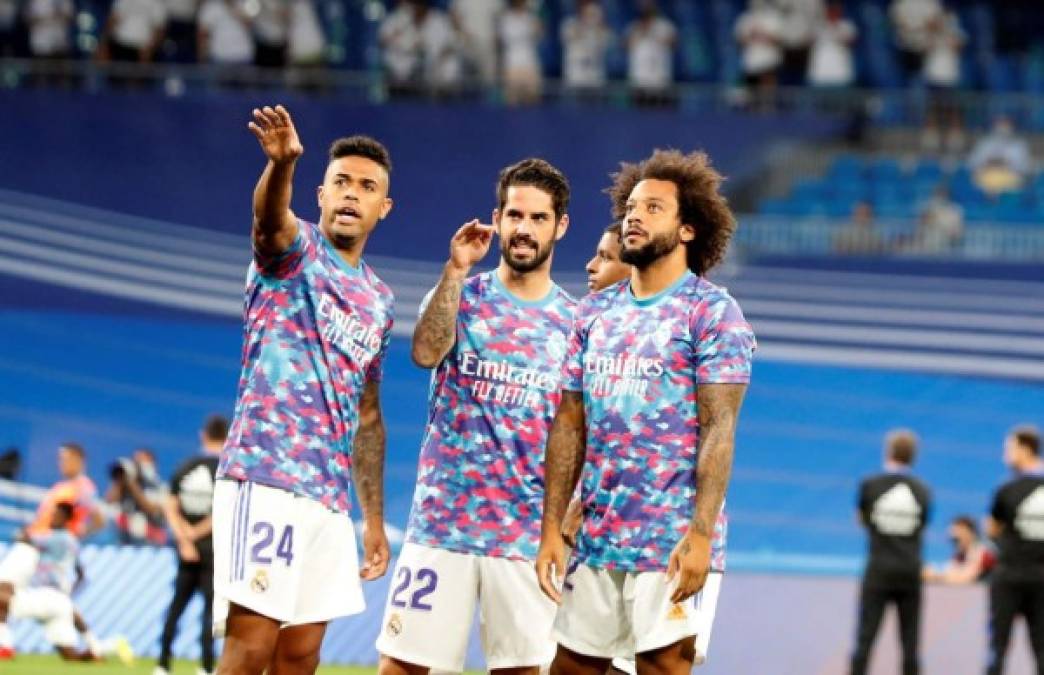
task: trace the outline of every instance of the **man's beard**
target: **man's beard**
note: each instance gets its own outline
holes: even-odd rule
[[[544,264],[550,256],[554,247],[554,240],[552,239],[545,248],[541,248],[538,242],[528,236],[522,235],[516,235],[507,240],[502,240],[501,247],[502,258],[513,271],[522,274],[530,272]],[[514,259],[511,252],[512,246],[518,244],[531,244],[536,247],[536,252],[530,260],[522,261]]]
[[[661,258],[673,252],[681,242],[679,232],[675,230],[671,232],[654,236],[645,244],[637,248],[628,248],[625,240],[622,247],[620,257],[621,261],[632,265],[642,271]]]

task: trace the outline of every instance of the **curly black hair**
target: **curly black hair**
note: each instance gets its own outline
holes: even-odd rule
[[[696,238],[686,243],[688,268],[695,274],[705,274],[723,259],[737,224],[726,199],[719,191],[724,177],[712,167],[709,157],[703,152],[683,153],[677,150],[656,149],[651,156],[639,163],[622,163],[619,171],[611,176],[613,183],[606,191],[612,202],[613,218],[622,221],[626,215],[626,205],[632,191],[639,182],[648,179],[672,181],[677,189],[681,224],[693,226]]]

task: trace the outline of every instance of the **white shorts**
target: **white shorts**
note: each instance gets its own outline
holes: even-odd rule
[[[279,489],[248,482],[220,479],[215,486],[213,520],[215,602],[214,613],[215,636],[222,637],[231,602],[288,625],[325,622],[338,617],[362,612],[365,607],[358,567],[358,557],[353,523],[348,515],[329,510],[316,501]]]
[[[75,647],[79,639],[74,623],[74,607],[70,597],[58,589],[47,587],[25,587],[17,590],[12,598],[9,610],[11,618],[35,620],[44,626],[46,640],[59,647]]]
[[[39,560],[39,551],[34,547],[24,542],[15,542],[10,547],[4,557],[0,562],[0,583],[10,583],[16,590],[27,586],[35,571]]]
[[[442,671],[461,672],[464,667],[467,645],[476,606],[480,609],[480,632],[488,669],[546,665],[552,661],[556,647],[550,635],[556,606],[540,592],[532,562],[472,555],[406,543],[400,553],[393,578],[380,633],[375,646],[381,654],[406,662]]]
[[[696,636],[696,663],[703,663],[707,656],[715,611],[723,574],[711,573],[700,593],[680,604],[672,604],[669,599],[677,583],[668,583],[664,572],[626,572],[591,568],[581,564],[567,576],[562,601],[554,623],[554,636],[558,643],[576,653],[595,657],[633,659],[634,655],[664,647],[690,636]]]

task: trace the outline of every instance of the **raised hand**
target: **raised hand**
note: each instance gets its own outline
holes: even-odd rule
[[[495,226],[488,224],[483,224],[475,219],[465,224],[454,234],[450,244],[450,257],[448,265],[455,272],[465,277],[470,269],[486,255],[490,247],[495,231]]]
[[[274,108],[267,106],[261,109],[253,109],[254,121],[248,122],[248,127],[258,140],[266,156],[274,163],[278,164],[294,162],[303,154],[304,150],[289,113],[282,105],[278,105]]]

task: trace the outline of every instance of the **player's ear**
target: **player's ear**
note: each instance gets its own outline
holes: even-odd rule
[[[381,205],[380,210],[379,219],[383,220],[389,214],[393,207],[393,200],[390,198],[384,198]]]
[[[555,240],[558,241],[562,239],[568,229],[570,221],[568,214],[562,214],[564,215],[560,218],[556,227],[556,231]]]
[[[317,201],[320,211],[322,207],[323,191],[323,187],[321,184],[317,189]]]
[[[499,228],[500,220],[500,211],[497,207],[492,211],[491,218],[491,223]]]
[[[696,229],[693,225],[682,224],[679,233],[680,238],[683,243],[688,243],[694,240],[696,235]]]

